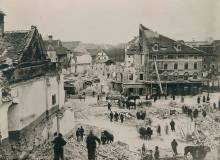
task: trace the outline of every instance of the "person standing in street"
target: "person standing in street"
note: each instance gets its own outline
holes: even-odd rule
[[[99,103],[100,97],[98,93],[97,98],[97,103]]]
[[[111,111],[111,104],[112,103],[108,102],[108,110]]]
[[[114,121],[113,120],[113,117],[114,115],[112,111],[110,113],[110,122]]]
[[[119,116],[117,112],[115,112],[114,117],[116,122],[118,122],[118,116]]]
[[[86,98],[86,93],[84,91],[83,93],[84,103]]]
[[[160,157],[159,148],[157,145],[155,148],[154,158],[155,160],[159,160]]]
[[[144,143],[143,142],[142,149],[142,153],[143,155],[146,151],[146,148]]]
[[[211,101],[210,100],[210,97],[208,93],[207,98],[207,102]]]
[[[93,97],[95,97],[95,91],[92,92]]]
[[[66,142],[63,138],[61,133],[60,132],[57,137],[55,137],[54,141],[53,139],[54,148],[53,146],[54,152],[54,160],[64,160],[64,150],[63,148],[66,144]]]
[[[174,138],[172,142],[171,141],[171,146],[175,156],[179,153],[177,153],[177,148],[178,144]]]
[[[92,131],[91,130],[88,136],[87,135],[86,144],[88,152],[88,160],[96,160],[96,146],[97,146],[96,142],[98,142],[100,146],[101,141],[100,140],[97,136],[94,135]]]
[[[84,131],[83,127],[81,125],[80,132],[81,141],[83,141]]]
[[[175,123],[173,119],[172,119],[170,123],[172,133],[173,132],[175,132]]]
[[[124,121],[124,117],[122,113],[121,112],[120,117],[121,123],[125,122]]]
[[[197,103],[200,104],[200,96],[198,96],[197,99]]]
[[[207,114],[205,110],[202,110],[202,114],[204,118],[205,118]]]
[[[76,132],[76,136],[78,143],[80,140],[80,128],[78,128]]]
[[[158,124],[157,131],[158,136],[161,136],[161,126],[159,125]]]
[[[206,101],[206,98],[204,94],[203,96],[203,103],[207,102]]]
[[[167,136],[169,133],[169,127],[167,123],[166,123],[165,128],[165,132]]]

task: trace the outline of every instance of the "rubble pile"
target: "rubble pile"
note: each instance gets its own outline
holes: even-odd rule
[[[215,139],[219,137],[220,137],[220,131],[219,122],[216,122],[215,119],[216,115],[213,116],[209,115],[211,116],[207,116],[205,120],[200,122],[198,126],[198,129],[202,131],[203,131],[203,132],[206,136],[206,138],[204,142],[205,144],[213,149],[217,147],[219,143],[220,142]]]
[[[116,142],[108,145],[103,145],[98,148],[98,154],[100,157],[101,159],[101,157],[106,159],[107,160],[120,160],[118,159],[125,160],[129,160],[130,155],[129,146],[126,144],[119,141],[120,142]]]

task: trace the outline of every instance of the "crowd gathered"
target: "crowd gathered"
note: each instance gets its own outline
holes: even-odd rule
[[[94,134],[91,130],[84,141],[85,131],[82,126],[78,128],[75,133],[77,142],[85,142],[87,147],[88,155],[88,160],[96,160],[96,150],[97,144],[101,145],[105,145],[114,141],[114,135],[105,130],[101,132],[100,138]],[[207,109],[202,105],[205,103],[209,103],[211,99],[208,93],[207,97],[206,95],[196,97],[196,101],[198,105],[194,107],[184,104],[185,100],[184,96],[179,97],[182,104],[182,113],[189,117],[192,122],[200,115],[205,118],[208,113]],[[165,135],[169,135],[170,131],[174,133],[176,132],[176,122],[171,118],[170,122],[165,124],[163,129],[161,124],[158,124],[155,129],[151,126],[152,120],[150,119],[147,127],[140,127],[139,130],[140,137],[144,140],[150,141],[153,135],[161,136],[163,131]],[[68,143],[63,139],[62,133],[55,133],[53,143],[54,147],[54,160],[64,159],[63,151],[63,147]],[[124,123],[126,117],[123,112],[115,111],[112,110],[112,103],[108,95],[106,97],[108,116],[111,122],[118,122],[122,124]],[[125,108],[125,106],[128,110],[132,109],[136,109],[137,105],[137,101],[136,100],[140,97],[128,96],[127,97],[122,95],[118,103],[119,106]],[[160,160],[160,150],[159,146],[155,146],[154,151],[149,149],[148,160]],[[178,155],[178,143],[176,139],[173,139],[170,143],[171,148],[174,156]],[[136,120],[146,120],[146,111],[142,110],[136,111]],[[150,97],[146,94],[146,100],[152,99],[153,103],[154,102],[161,98],[158,94]],[[213,102],[212,107],[213,109],[220,110],[220,99],[217,104]],[[141,150],[143,154],[147,151],[144,143]],[[171,99],[175,101],[177,96],[173,95],[172,94]],[[100,101],[100,95],[97,95],[97,101]],[[85,98],[85,93],[82,93],[83,97]],[[93,97],[95,97],[95,92],[93,92]],[[167,99],[167,95],[164,95],[165,99]]]

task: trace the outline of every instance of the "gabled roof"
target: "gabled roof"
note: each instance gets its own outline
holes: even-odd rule
[[[97,55],[100,51],[100,49],[96,48],[90,48],[92,49],[87,49],[87,50],[90,54],[92,56],[97,56]]]
[[[186,54],[208,54],[205,52],[187,45],[181,41],[177,41],[160,34],[149,29],[142,25],[141,24],[139,28],[140,32],[140,36],[144,36],[141,38],[144,38],[150,52],[155,52],[165,54]],[[159,50],[157,51],[153,51],[153,46],[156,44],[158,44]],[[179,50],[174,46],[177,45],[181,45],[181,50]]]
[[[0,37],[0,61],[4,61],[7,58],[14,60],[12,61],[17,61],[21,58],[22,54],[28,46],[33,36],[35,29],[30,29],[32,30],[22,31],[4,32],[4,36],[2,37]]]
[[[44,42],[45,46],[48,51],[56,51],[56,54],[59,55],[66,55],[68,53],[68,49],[64,47],[63,46],[62,42],[59,40],[45,40]]]

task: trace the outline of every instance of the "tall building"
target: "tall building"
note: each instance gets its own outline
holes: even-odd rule
[[[204,56],[207,56],[207,53],[196,48],[187,45],[182,41],[177,41],[160,34],[147,28],[140,24],[139,29],[139,36],[135,38],[127,44],[125,52],[125,64],[126,66],[123,73],[121,73],[123,76],[122,90],[128,94],[184,94],[195,94],[201,92],[203,81],[203,64]]]
[[[205,87],[206,85],[210,91],[213,90],[219,90],[220,88],[220,40],[210,40],[208,41],[198,41],[186,42],[186,44],[199,49],[207,53],[210,56],[207,56],[204,60],[203,66],[204,74],[205,79],[206,77],[207,83],[205,83]]]

